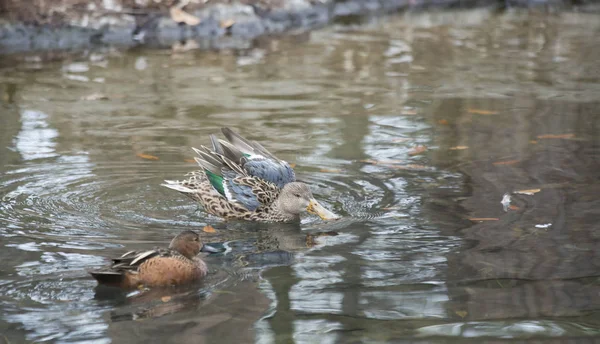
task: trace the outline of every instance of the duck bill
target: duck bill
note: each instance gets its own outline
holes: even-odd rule
[[[315,200],[311,199],[307,208],[307,212],[318,216],[322,219],[325,220],[329,220],[338,219],[339,217],[337,215],[325,208],[321,205]]]

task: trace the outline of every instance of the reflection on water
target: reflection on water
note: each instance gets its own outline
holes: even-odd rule
[[[598,230],[599,118],[597,114],[600,79],[597,66],[600,24],[595,16],[579,13],[542,15],[531,12],[470,11],[390,17],[360,25],[342,26],[272,41],[259,41],[252,50],[232,53],[100,50],[66,62],[42,63],[32,58],[0,73],[0,236],[2,243],[0,277],[0,339],[18,343],[23,341],[126,343],[150,341],[173,342],[387,342],[439,338],[457,340],[597,336],[600,328]],[[191,146],[208,145],[208,135],[227,125],[264,144],[270,151],[296,165],[298,178],[310,184],[317,199],[346,218],[333,224],[306,217],[300,224],[262,224],[226,223],[205,214],[184,197],[159,186],[163,179],[174,179],[193,169]],[[200,229],[209,223],[217,233],[202,233],[206,242],[226,242],[227,253],[206,258],[212,270],[204,282],[183,288],[127,293],[98,290],[86,271],[106,264],[106,258],[132,248],[144,249],[166,244],[179,230]],[[505,210],[500,202],[506,193],[512,198]]]

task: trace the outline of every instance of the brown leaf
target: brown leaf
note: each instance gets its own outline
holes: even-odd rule
[[[516,194],[529,195],[533,195],[541,191],[541,189],[527,189],[523,190],[519,190],[513,192]]]
[[[449,122],[445,119],[440,119],[442,120],[438,120],[437,123],[441,125],[449,125]]]
[[[529,143],[532,144],[536,144],[539,142],[536,140],[530,140]]]
[[[464,150],[470,148],[467,146],[453,146],[455,147],[451,147],[448,149],[453,150]]]
[[[235,21],[232,19],[228,19],[224,20],[221,20],[220,23],[220,27],[224,29],[228,29],[229,28],[235,24]]]
[[[402,110],[401,115],[417,115],[417,111],[408,109],[404,109],[406,110]]]
[[[485,115],[490,115],[499,114],[497,113],[499,112],[495,111],[480,109],[467,109],[468,113],[474,114]]]
[[[161,296],[161,301],[167,303],[165,302],[169,302],[171,300],[171,296],[163,296],[162,298]]]
[[[538,135],[537,138],[540,139],[569,139],[574,137],[575,136],[573,133],[569,133],[567,134],[550,134]]]
[[[427,149],[427,147],[425,146],[420,145],[416,146],[407,154],[411,156],[418,155],[426,151]]]
[[[324,169],[326,168],[322,169],[321,168],[320,172],[331,173],[337,173],[343,171],[340,169]]]
[[[202,228],[203,232],[210,233],[216,233],[216,230],[210,225],[208,225]]]
[[[196,162],[195,159],[184,159],[185,162],[191,163],[195,163]]]
[[[521,209],[517,206],[513,205],[509,205],[509,207],[507,207],[511,210],[515,210],[513,211],[519,210]]]
[[[497,165],[495,166],[502,165],[512,165],[520,162],[520,160],[504,160],[506,161],[501,161],[493,162],[493,165]]]
[[[142,153],[138,153],[135,155],[143,159],[150,160],[159,160],[159,158],[155,156],[147,154]]]
[[[177,7],[171,7],[170,10],[170,15],[173,20],[178,23],[184,23],[188,25],[193,26],[197,25],[200,23],[200,19],[195,16],[188,13]]]
[[[470,221],[475,221],[473,222],[482,221],[497,221],[500,219],[498,218],[469,218]]]

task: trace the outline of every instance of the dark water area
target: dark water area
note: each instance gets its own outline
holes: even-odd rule
[[[247,51],[206,52],[174,50],[98,50],[53,63],[31,55],[19,63],[5,59],[0,70],[0,268],[0,343],[50,342],[55,343],[243,343],[566,342],[596,342],[600,336],[600,102],[600,22],[596,14],[473,10],[461,12],[406,14],[263,41]],[[209,135],[228,125],[294,165],[299,179],[310,184],[317,199],[344,218],[330,224],[307,216],[295,224],[227,223],[206,214],[188,199],[159,185],[165,179],[176,179],[195,168],[191,147],[209,144]],[[211,270],[206,280],[190,286],[124,293],[98,288],[86,271],[106,265],[108,258],[130,250],[166,245],[177,232],[199,230],[205,242],[225,242],[229,251],[206,258]],[[206,224],[215,227],[215,233],[201,231]],[[318,234],[336,230],[337,237]]]

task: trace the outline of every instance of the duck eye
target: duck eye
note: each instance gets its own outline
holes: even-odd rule
[[[300,198],[301,197],[300,194],[294,194],[294,196]]]

